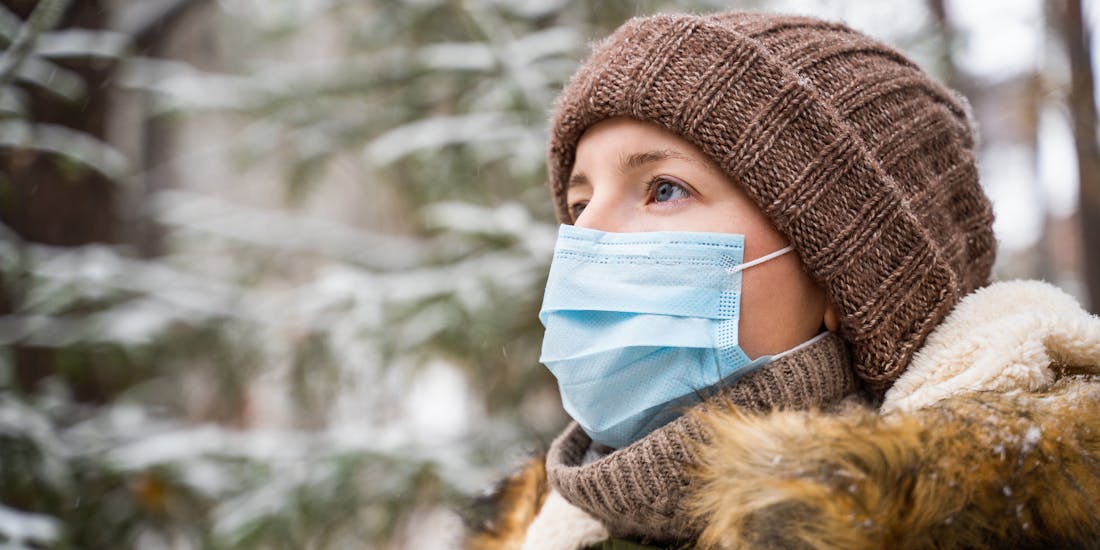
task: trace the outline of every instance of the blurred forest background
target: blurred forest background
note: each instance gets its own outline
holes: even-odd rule
[[[982,128],[981,171],[995,205],[1000,249],[997,278],[1039,277],[1055,282],[1098,311],[1100,304],[1100,182],[1092,39],[1100,11],[1079,1],[832,1],[418,0],[0,0],[0,397],[0,544],[7,548],[450,548],[477,507],[468,501],[566,424],[551,376],[536,362],[542,333],[536,317],[556,229],[544,179],[545,124],[554,96],[586,53],[586,45],[634,15],[671,10],[765,9],[840,19],[895,45],[970,98]]]

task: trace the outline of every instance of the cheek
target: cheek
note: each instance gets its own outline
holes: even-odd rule
[[[825,308],[824,291],[805,274],[796,256],[788,254],[746,271],[743,276],[743,288],[740,326],[744,341],[757,354],[774,353],[788,349],[807,340],[817,333],[822,323]]]
[[[743,275],[742,282],[742,302],[752,307],[760,307],[760,309],[751,313],[755,315],[777,315],[786,310],[786,305],[793,294],[798,294],[800,290],[797,279],[789,274],[785,265],[776,265],[778,259],[746,270]]]
[[[765,215],[746,197],[721,197],[709,202],[705,201],[691,213],[696,223],[709,227],[708,231],[742,234],[746,236],[746,258],[751,259],[771,252],[786,245],[786,241],[772,225]]]
[[[666,211],[665,215],[659,216],[661,224],[672,226],[664,228],[686,231],[741,234],[746,236],[746,246],[752,246],[749,242],[757,231],[756,224],[752,218],[745,213],[721,204],[703,204],[684,201],[683,205],[673,212]],[[751,248],[745,256],[751,258],[756,256],[751,254]]]
[[[794,316],[803,311],[814,311],[818,307],[815,302],[823,300],[824,292],[804,271],[797,256],[791,252],[756,267],[748,269],[743,280],[745,294],[752,294],[771,303],[775,310],[788,312],[788,316]]]

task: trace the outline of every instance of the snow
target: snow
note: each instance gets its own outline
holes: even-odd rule
[[[60,532],[60,521],[50,516],[23,512],[0,504],[0,534],[6,538],[5,548],[20,548],[27,543],[48,544],[58,540]]]
[[[1036,426],[1030,426],[1024,436],[1024,446],[1023,448],[1024,452],[1029,452],[1033,450],[1040,440],[1042,435],[1042,431],[1040,427]]]
[[[524,438],[515,418],[491,418],[478,399],[483,390],[458,365],[422,349],[460,313],[483,316],[500,299],[528,298],[543,278],[556,238],[556,224],[538,219],[522,201],[498,198],[490,205],[456,201],[435,203],[417,213],[429,235],[404,236],[352,227],[289,210],[246,205],[194,191],[170,190],[155,193],[149,213],[167,230],[166,241],[179,250],[153,261],[131,258],[124,249],[93,246],[63,250],[0,239],[0,260],[10,270],[27,259],[33,284],[16,314],[0,317],[0,343],[25,342],[62,347],[78,341],[116,343],[127,349],[155,342],[174,327],[224,322],[241,345],[259,348],[261,372],[248,375],[247,427],[237,428],[166,416],[157,406],[113,406],[67,429],[55,427],[47,405],[39,412],[20,403],[0,401],[0,431],[32,438],[58,459],[43,465],[52,480],[64,480],[66,456],[103,456],[124,473],[169,466],[183,484],[223,503],[216,513],[218,533],[232,539],[258,519],[285,512],[299,490],[331,478],[343,452],[384,457],[409,468],[432,467],[450,490],[473,492],[486,486],[495,473],[471,462],[490,436],[497,443]],[[544,162],[546,126],[499,105],[525,100],[544,109],[562,79],[574,70],[585,38],[577,27],[555,26],[516,36],[494,16],[499,8],[531,18],[558,8],[564,0],[488,0],[468,6],[486,42],[441,42],[410,50],[401,46],[368,55],[319,57],[302,63],[279,59],[256,63],[250,76],[212,73],[158,59],[136,58],[125,61],[120,77],[126,87],[155,92],[160,109],[204,110],[250,108],[267,96],[287,97],[343,74],[375,74],[404,59],[434,71],[490,72],[464,104],[383,132],[348,156],[366,173],[414,155],[429,157],[444,147],[461,143],[483,164],[499,160],[515,174],[536,174]],[[1055,216],[1069,215],[1076,206],[1076,167],[1066,114],[1049,107],[1041,113],[1038,159],[1024,148],[996,146],[983,153],[982,176],[996,207],[998,237],[1006,250],[1033,244],[1041,221],[1036,205],[1046,204]],[[958,58],[963,67],[991,80],[1045,63],[1037,2],[969,3],[954,1],[951,14],[966,36]],[[839,19],[890,42],[907,41],[925,31],[929,21],[922,4],[899,0],[865,4],[833,0],[787,0],[769,7]],[[298,345],[309,338],[325,345],[336,388],[317,414],[322,425],[303,430],[286,390]],[[277,151],[283,139],[293,140],[297,160],[339,147],[343,130],[362,120],[327,120],[286,131],[287,122],[270,119],[244,128],[238,137],[254,150]],[[259,0],[220,0],[220,6],[236,16],[274,30],[327,12],[342,1],[270,2]],[[55,541],[61,528],[54,519],[0,507],[0,532],[14,540]],[[524,402],[515,414],[546,433],[561,419],[557,393],[551,387]],[[40,47],[59,56],[78,46],[108,55],[120,46],[115,35],[46,35]],[[410,547],[447,546],[429,534],[454,529],[456,517],[440,509],[418,510],[415,523],[429,527],[408,533]],[[293,264],[293,276],[255,278],[236,251]],[[110,149],[64,146],[116,172],[127,172]],[[1041,429],[1031,426],[1025,434],[991,449],[1004,459],[1008,444],[1030,452],[1042,439]],[[250,487],[238,470],[243,458],[261,464],[260,483]],[[88,319],[65,316],[76,303],[108,303]],[[26,127],[0,127],[0,140],[29,140]],[[398,475],[387,472],[376,494],[403,490]],[[315,114],[300,104],[281,114],[298,121]],[[184,161],[207,178],[208,172],[191,156]],[[382,347],[396,348],[396,359],[384,357]],[[1,384],[11,367],[0,362]],[[52,86],[64,88],[64,71]]]
[[[578,49],[584,42],[583,38],[575,28],[559,26],[545,29],[527,34],[513,41],[509,46],[510,57],[514,59],[518,65],[527,65],[548,57],[568,55]]]
[[[48,418],[38,410],[7,395],[0,394],[0,433],[13,437],[29,438],[40,448],[44,450],[50,455],[63,457],[69,454],[67,448],[55,434]]]
[[[520,2],[513,0],[487,0],[486,3],[491,4],[503,9],[510,10],[529,18],[536,18],[559,11],[567,4],[569,0],[527,0]]]
[[[84,57],[88,56],[97,57],[116,58],[124,54],[131,45],[131,37],[123,32],[105,31],[96,31],[84,29],[63,29],[41,34],[36,40],[35,53],[45,57]]]
[[[470,408],[475,398],[469,390],[465,376],[453,366],[441,361],[435,361],[418,371],[409,384],[404,406],[409,423],[418,437],[426,442],[454,440],[467,434],[471,428],[469,424]]]
[[[122,180],[129,168],[129,163],[125,156],[111,145],[94,137],[89,134],[58,125],[7,120],[0,122],[0,145],[18,148],[27,148],[54,153],[73,159],[105,175],[112,180]]]
[[[263,209],[234,204],[204,194],[184,191],[162,191],[152,197],[153,208],[159,220],[181,232],[194,233],[236,241],[253,246],[287,252],[296,252],[322,256],[336,260],[342,260],[373,269],[390,270],[405,268],[425,263],[432,246],[418,239],[357,229],[310,216],[272,209]]]
[[[524,138],[529,134],[523,127],[512,121],[510,115],[504,112],[477,112],[460,115],[440,116],[423,119],[408,123],[389,130],[372,140],[365,148],[366,159],[378,166],[388,165],[410,154],[424,150],[432,150],[456,143],[470,144],[480,142],[497,142]]]
[[[245,77],[204,72],[184,63],[159,59],[130,56],[122,63],[116,80],[121,87],[154,92],[157,110],[163,112],[181,110],[191,110],[195,111],[243,108],[247,106],[251,94],[255,92],[254,82]]]
[[[426,67],[435,70],[490,71],[496,66],[496,58],[491,48],[480,42],[440,42],[421,47],[418,51],[418,58]]]

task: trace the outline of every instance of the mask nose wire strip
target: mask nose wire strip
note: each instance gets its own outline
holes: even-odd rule
[[[736,273],[772,259],[784,254],[793,250],[793,246],[788,246],[748,262],[746,262],[728,269],[729,274]]]

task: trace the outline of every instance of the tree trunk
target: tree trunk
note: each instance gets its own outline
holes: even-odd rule
[[[60,246],[77,246],[96,242],[113,243],[117,241],[116,184],[101,173],[49,152],[0,147],[0,221],[25,241]],[[33,122],[65,126],[105,141],[110,90],[101,83],[108,82],[114,67],[86,59],[72,59],[59,64],[79,75],[86,85],[86,94],[73,104],[31,84],[17,84],[26,93],[28,117]],[[62,353],[56,350],[16,344],[13,348],[16,384],[27,392],[41,380],[61,369]],[[106,0],[83,0],[71,3],[58,28],[102,29],[107,25],[108,7]],[[71,387],[80,399],[98,400],[104,396],[103,384],[89,368],[83,368]],[[11,313],[19,300],[15,285],[0,283],[0,314]],[[0,4],[26,20],[37,2],[17,0],[0,0]]]
[[[938,63],[944,82],[950,87],[965,92],[961,88],[963,84],[959,74],[959,69],[952,53],[959,42],[957,29],[947,14],[946,0],[927,0],[927,6],[932,15],[938,29],[940,37],[937,50]]]
[[[1061,15],[1061,26],[1071,70],[1071,85],[1069,97],[1069,108],[1071,112],[1078,164],[1080,198],[1079,215],[1082,231],[1084,251],[1083,261],[1085,285],[1089,294],[1089,310],[1094,313],[1100,312],[1100,150],[1097,143],[1097,109],[1094,99],[1095,86],[1090,53],[1090,31],[1083,16],[1081,0],[1066,0]]]
[[[25,240],[60,246],[73,246],[96,242],[116,242],[115,185],[103,175],[50,153],[0,148],[0,220]],[[105,140],[109,94],[102,83],[107,82],[114,68],[85,59],[65,61],[64,66],[78,74],[87,85],[86,95],[74,104],[30,85],[21,85],[27,94],[29,118],[37,122],[65,126]],[[107,24],[108,2],[104,0],[82,0],[71,4],[60,26],[102,30]],[[1,4],[25,19],[37,2],[22,0],[0,0]]]

